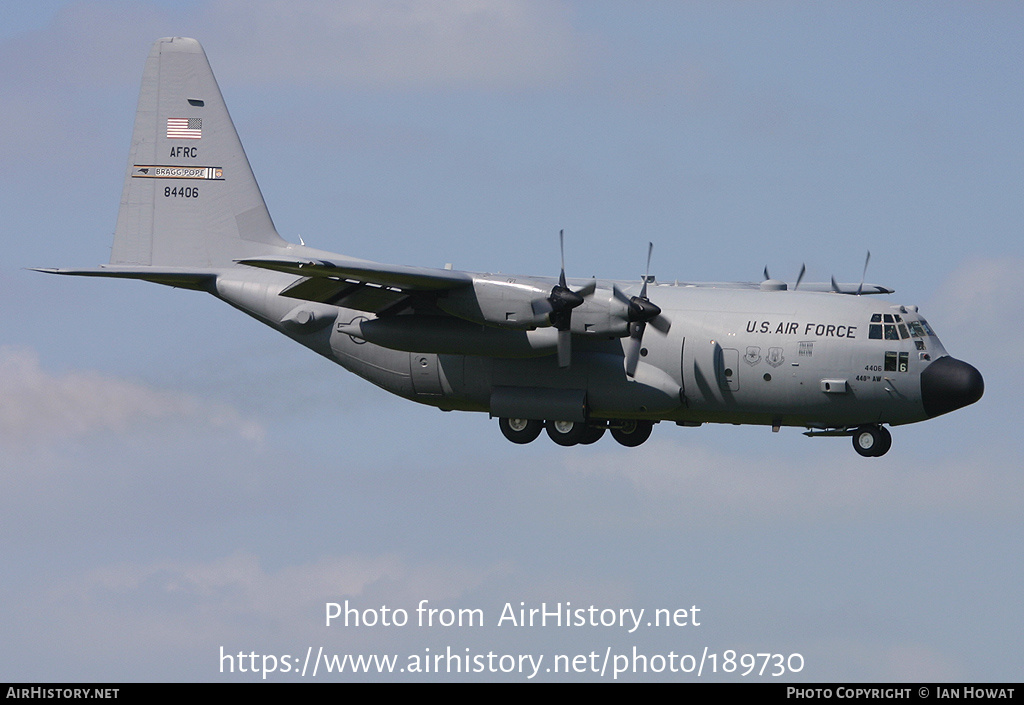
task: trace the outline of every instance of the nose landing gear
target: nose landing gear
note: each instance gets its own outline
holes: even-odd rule
[[[879,457],[888,452],[892,443],[892,436],[885,427],[878,425],[866,425],[858,428],[852,434],[853,445],[857,453],[864,457]]]

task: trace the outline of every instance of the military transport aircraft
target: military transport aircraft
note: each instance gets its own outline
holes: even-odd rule
[[[441,409],[488,412],[512,443],[532,442],[544,430],[559,445],[595,443],[607,429],[618,443],[636,447],[648,438],[656,422],[696,427],[706,422],[801,427],[811,436],[852,436],[854,448],[863,457],[881,457],[891,446],[890,426],[925,420],[978,401],[983,392],[983,378],[973,366],[950,357],[916,306],[892,305],[868,294],[890,294],[893,290],[868,284],[801,284],[803,271],[793,287],[767,276],[761,283],[660,283],[648,275],[635,282],[566,279],[564,261],[558,278],[474,273],[444,269],[378,264],[288,243],[276,232],[202,47],[192,38],[166,38],[156,41],[146,62],[110,264],[92,269],[42,269],[50,273],[135,279],[208,292],[388,391]]]

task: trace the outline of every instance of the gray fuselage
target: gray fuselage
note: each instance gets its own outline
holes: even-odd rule
[[[551,346],[526,355],[510,349],[508,358],[493,355],[509,330],[468,323],[445,338],[443,350],[486,348],[487,354],[436,352],[437,343],[421,351],[385,347],[343,332],[351,323],[374,321],[373,314],[312,302],[302,302],[278,295],[296,279],[273,272],[254,273],[250,268],[236,280],[227,271],[218,277],[216,295],[387,391],[440,409],[492,412],[494,390],[561,390],[583,394],[588,418],[665,420],[686,424],[709,422],[835,428],[871,424],[901,425],[929,418],[922,401],[921,372],[947,352],[914,307],[894,306],[877,298],[802,291],[652,284],[649,292],[673,324],[667,334],[647,332],[635,377],[629,378],[623,370],[624,337],[575,335],[571,366],[559,368]],[[619,282],[620,289],[632,294],[640,287]],[[612,284],[601,283],[596,298]]]

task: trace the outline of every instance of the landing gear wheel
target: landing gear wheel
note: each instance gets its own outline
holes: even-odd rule
[[[598,426],[587,426],[586,431],[579,443],[585,445],[596,443],[604,434],[607,428],[603,425]]]
[[[611,433],[614,439],[623,446],[630,447],[635,447],[640,445],[646,441],[651,434],[653,427],[653,422],[644,420],[628,420],[621,422],[621,426],[611,428]]]
[[[880,457],[886,454],[890,450],[892,443],[892,437],[889,431],[883,426],[878,426],[882,436],[882,442],[875,457]]]
[[[853,434],[852,438],[854,447],[857,453],[864,457],[879,457],[885,454],[891,448],[892,440],[891,435],[887,429],[878,425],[867,425],[858,428]]]
[[[546,430],[550,438],[557,444],[563,446],[572,446],[582,442],[586,435],[588,429],[585,423],[568,421],[556,421],[548,420],[545,425]]]
[[[529,443],[536,439],[540,434],[543,428],[543,422],[531,419],[512,419],[503,417],[499,419],[499,427],[502,433],[509,441],[519,444],[524,444]]]

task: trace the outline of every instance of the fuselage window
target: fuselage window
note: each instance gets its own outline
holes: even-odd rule
[[[890,324],[888,323],[884,325],[884,336],[886,340],[899,340],[900,338],[899,333],[895,324]]]

